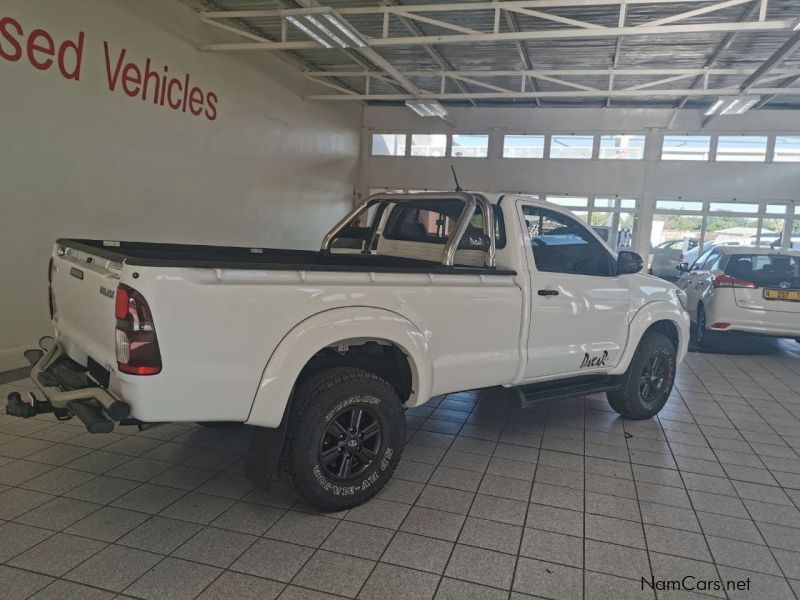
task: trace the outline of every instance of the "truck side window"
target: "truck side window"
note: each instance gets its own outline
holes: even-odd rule
[[[610,276],[616,273],[613,259],[601,242],[576,220],[554,211],[523,204],[523,212],[527,226],[537,270],[547,272],[569,273],[583,275]]]

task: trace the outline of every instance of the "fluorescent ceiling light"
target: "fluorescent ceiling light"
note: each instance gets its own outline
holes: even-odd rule
[[[705,111],[704,115],[709,116],[714,115],[725,102],[725,99],[719,98],[711,107]]]
[[[422,117],[436,117],[443,118],[448,115],[448,112],[444,106],[439,102],[435,100],[406,100],[405,105],[411,109],[417,114]]]
[[[723,97],[718,98],[704,113],[705,116],[712,116],[716,114],[723,115],[739,115],[743,114],[752,108],[761,98],[756,95],[745,95],[747,96]]]
[[[286,20],[302,31],[322,46],[326,48],[332,48],[333,46],[329,43],[323,39],[316,33],[308,28],[305,24],[298,19],[293,16],[287,16]]]
[[[347,48],[353,46],[361,48],[367,46],[360,33],[331,9],[326,7],[320,9],[307,9],[291,10],[291,14],[285,15],[285,19],[325,48]]]

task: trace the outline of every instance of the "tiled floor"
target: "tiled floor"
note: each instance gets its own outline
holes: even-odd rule
[[[321,516],[298,502],[280,485],[268,493],[255,489],[241,474],[241,460],[249,439],[244,429],[209,429],[169,423],[142,431],[126,427],[107,435],[88,435],[77,422],[57,423],[49,416],[26,420],[0,416],[0,599],[99,599],[123,596],[157,600],[348,598],[393,599],[656,598],[648,586],[643,591],[641,577],[750,580],[750,591],[729,592],[728,597],[773,600],[800,597],[800,345],[783,341],[780,352],[755,357],[692,353],[680,370],[675,394],[657,420],[624,423],[599,396],[521,410],[505,392],[453,394],[408,412],[409,442],[394,478],[377,499],[348,512]],[[657,593],[659,598],[703,597],[674,591]],[[26,381],[0,387],[3,397]]]

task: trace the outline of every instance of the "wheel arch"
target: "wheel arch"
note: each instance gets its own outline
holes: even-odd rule
[[[629,324],[628,343],[618,364],[611,374],[621,374],[626,371],[641,340],[648,331],[658,331],[666,335],[675,342],[678,363],[684,359],[688,350],[688,344],[690,332],[690,322],[688,313],[680,306],[676,297],[675,303],[666,300],[652,302],[639,309]]]
[[[351,366],[371,371],[388,380],[410,407],[428,401],[433,384],[433,371],[427,336],[405,317],[388,310],[371,307],[346,307],[317,313],[298,324],[282,339],[269,358],[256,391],[246,423],[266,427],[278,427],[287,408],[293,390],[298,382],[329,366]]]

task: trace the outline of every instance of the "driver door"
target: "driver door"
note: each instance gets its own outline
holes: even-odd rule
[[[627,276],[616,275],[616,260],[602,242],[585,226],[575,219],[562,213],[535,205],[520,203],[520,215],[527,228],[528,247],[527,256],[530,270],[531,302],[532,312],[529,325],[528,356],[525,378],[529,380],[568,374],[580,375],[608,371],[618,363],[626,343],[629,323],[630,295]]]

